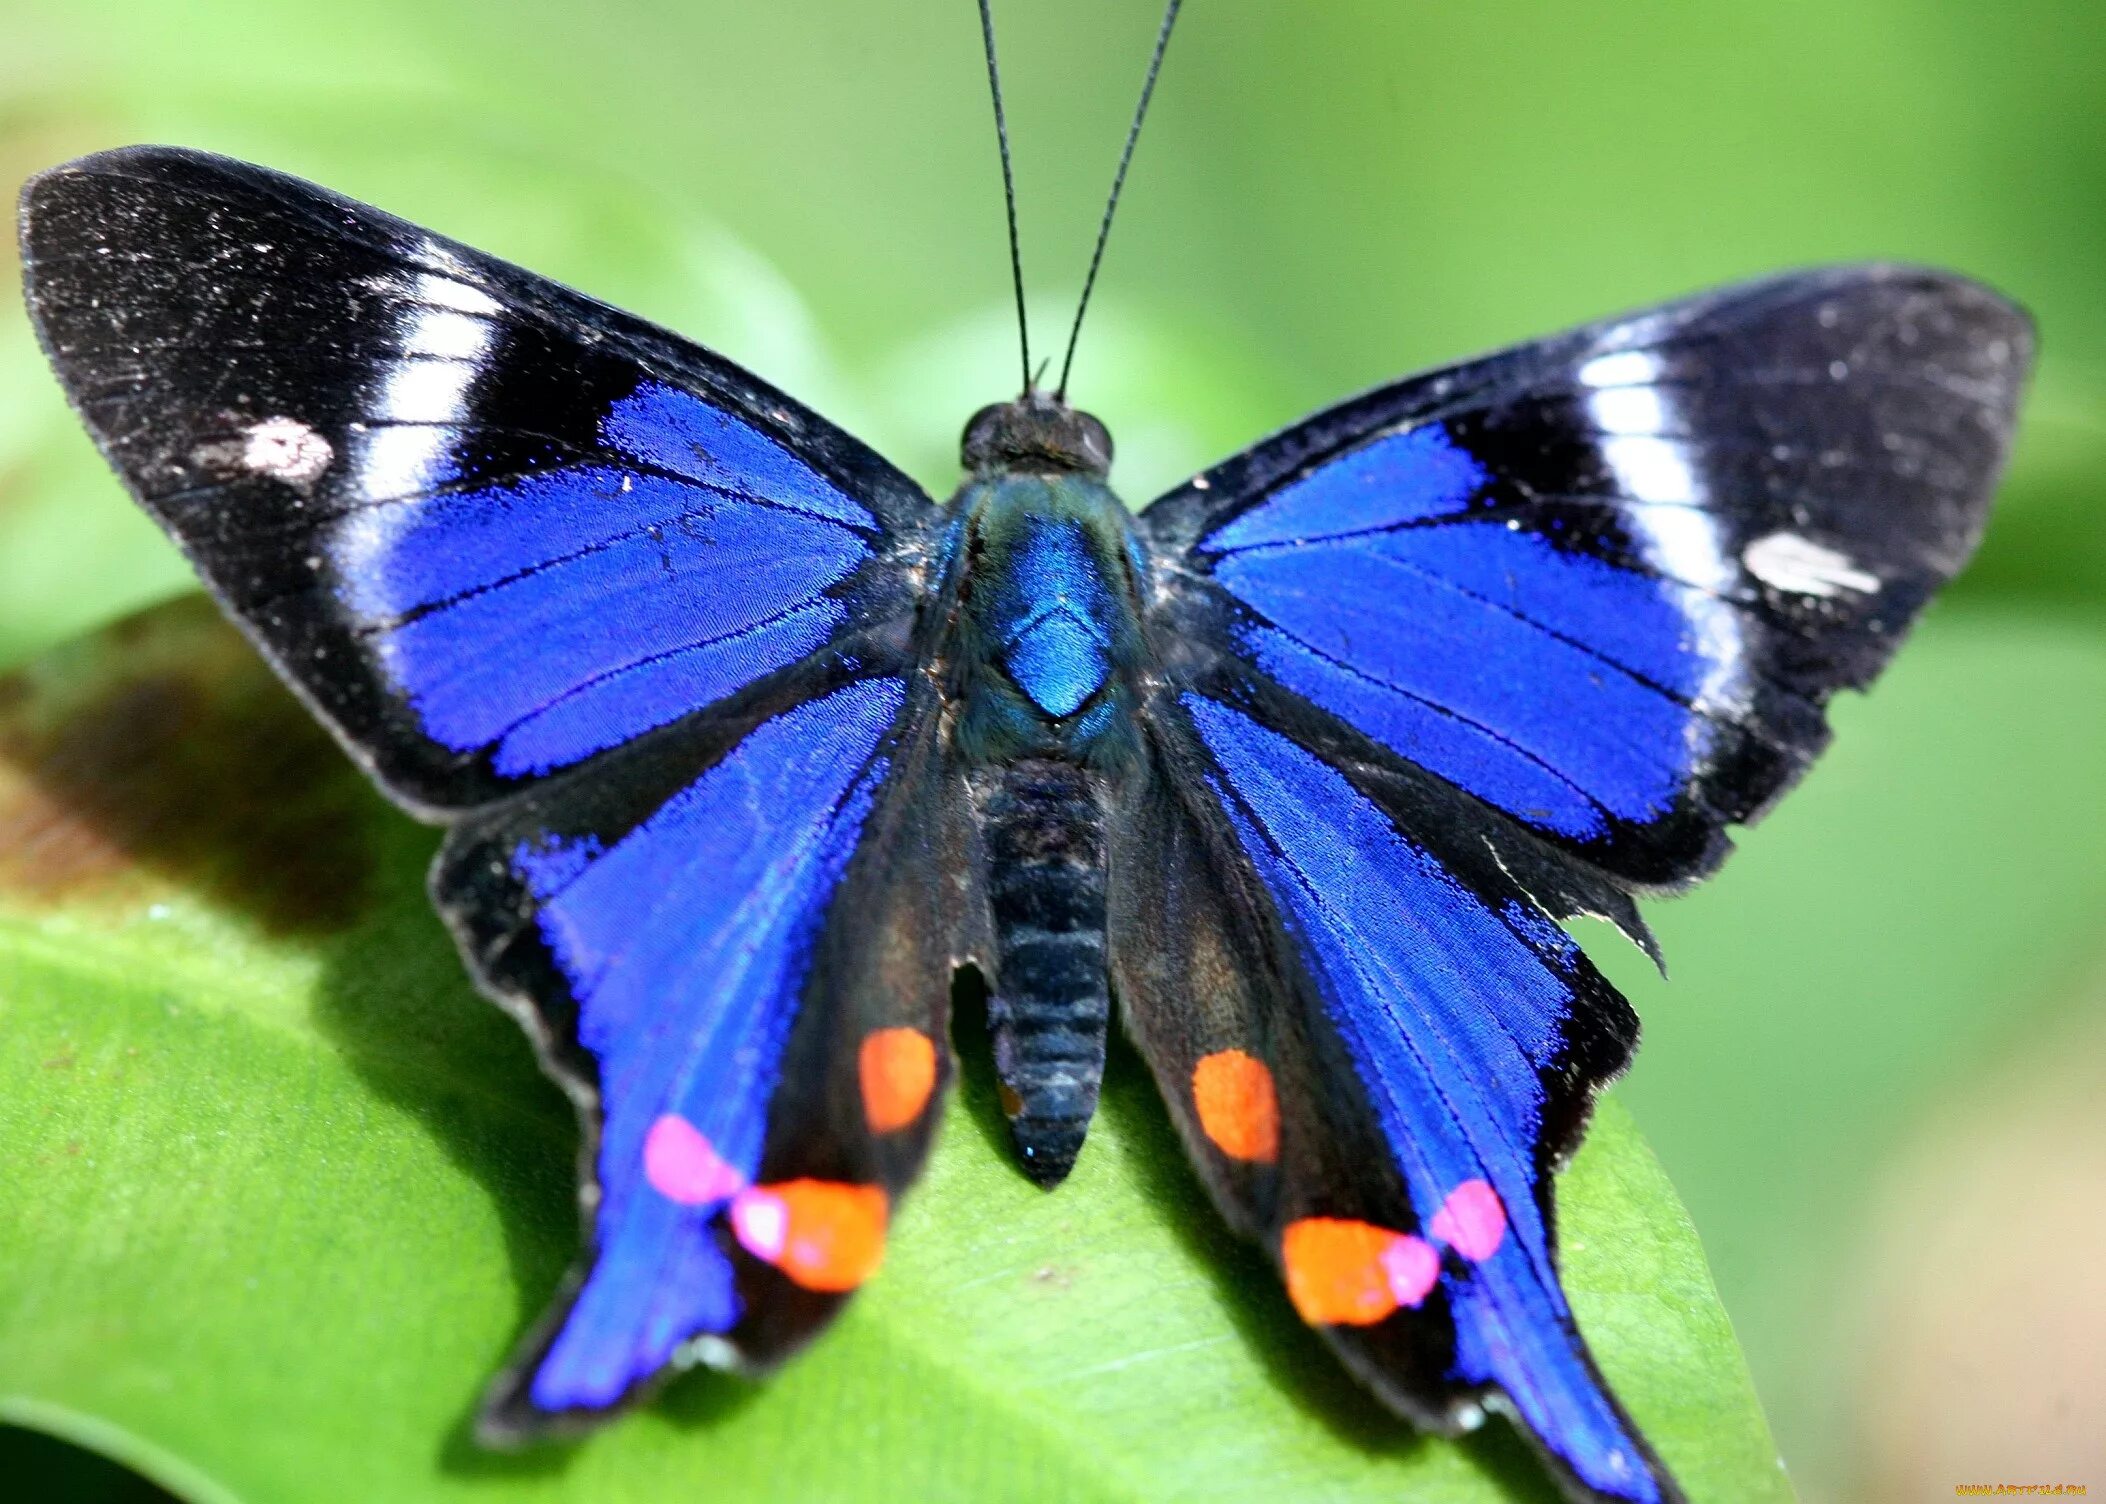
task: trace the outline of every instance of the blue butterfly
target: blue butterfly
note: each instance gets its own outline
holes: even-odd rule
[[[1095,1107],[1113,997],[1221,1214],[1276,1259],[1295,1310],[1397,1411],[1439,1432],[1510,1413],[1575,1498],[1654,1501],[1680,1493],[1600,1377],[1555,1272],[1552,1175],[1637,1043],[1638,1021],[1558,923],[1590,913],[1651,948],[1633,898],[1701,879],[1822,749],[1826,699],[1870,680],[1979,538],[2033,349],[2026,316],[1983,287],[1940,272],[1870,265],[1788,275],[1612,320],[1370,392],[1283,432],[1130,515],[1107,486],[1113,444],[1098,421],[1041,392],[982,410],[964,434],[965,484],[942,506],[859,442],[708,350],[431,233],[273,172],[187,151],[143,147],[85,158],[36,179],[23,201],[27,299],[57,373],[107,457],[261,651],[395,800],[449,830],[430,888],[480,986],[518,1017],[585,1124],[587,1255],[486,1405],[482,1433],[497,1442],[591,1422],[682,1364],[766,1369],[808,1341],[879,1264],[891,1215],[924,1161],[951,1066],[947,1014],[956,972],[984,976],[1001,1094],[1025,1171],[1050,1187],[1069,1171]]]

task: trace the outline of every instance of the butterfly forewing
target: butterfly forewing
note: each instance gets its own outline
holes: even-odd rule
[[[901,559],[923,550],[933,506],[870,451],[719,357],[464,246],[276,173],[191,152],[140,147],[86,159],[41,176],[24,192],[24,283],[39,333],[75,404],[111,462],[264,651],[398,797],[420,809],[452,809],[486,801],[757,684],[828,644],[899,623],[912,608]]]
[[[1685,882],[1712,870],[1728,849],[1723,827],[1755,817],[1802,772],[1828,738],[1820,708],[1837,688],[1864,686],[1886,661],[1925,601],[1972,553],[2001,467],[2033,341],[2025,315],[1978,285],[1940,273],[1869,266],[1787,276],[1597,325],[1374,392],[1290,430],[1155,503],[1140,526],[1192,587],[1163,592],[1164,634],[1215,645],[1362,739],[1362,755],[1416,762],[1614,875],[1653,887]]]

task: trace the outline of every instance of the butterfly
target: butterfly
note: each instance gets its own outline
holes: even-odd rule
[[[1870,264],[1784,275],[1617,318],[1374,390],[1283,431],[1130,514],[1107,485],[1113,442],[1098,420],[1041,391],[983,409],[964,432],[965,483],[945,505],[823,418],[708,350],[433,233],[275,172],[181,149],[130,148],[77,160],[31,182],[22,215],[27,303],[55,370],[103,453],[260,651],[393,800],[448,831],[429,888],[478,984],[518,1018],[585,1125],[585,1258],[487,1399],[481,1433],[497,1443],[590,1423],[684,1364],[764,1371],[809,1341],[879,1266],[893,1212],[926,1158],[952,1064],[946,1012],[961,968],[984,976],[1000,1094],[1025,1172],[1056,1185],[1085,1140],[1114,1002],[1222,1216],[1270,1251],[1294,1309],[1396,1411],[1441,1433],[1508,1413],[1574,1498],[1653,1501],[1681,1495],[1587,1353],[1556,1275],[1552,1177],[1638,1040],[1637,1019],[1560,924],[1599,915],[1651,951],[1635,899],[1703,878],[1824,747],[1826,699],[1869,682],[1980,537],[2034,345],[2026,315],[1983,286],[1940,272]]]

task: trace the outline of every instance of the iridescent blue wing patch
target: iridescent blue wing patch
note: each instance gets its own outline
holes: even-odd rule
[[[909,636],[938,511],[914,485],[850,437],[716,355],[466,247],[276,173],[194,153],[141,148],[84,159],[38,178],[24,194],[25,283],[40,337],[97,443],[239,624],[394,798],[454,828],[433,876],[434,896],[484,987],[521,1018],[585,1122],[588,1263],[492,1398],[485,1433],[502,1440],[600,1413],[666,1368],[697,1360],[761,1368],[805,1341],[878,1262],[892,1205],[922,1162],[949,1060],[944,1008],[965,922],[944,910],[964,843]]]
[[[1826,745],[1822,706],[1837,688],[1864,686],[1884,664],[1926,600],[1972,553],[2001,467],[2033,341],[2025,315],[1982,287],[1944,274],[1873,266],[1787,276],[1607,322],[1376,391],[1290,430],[1156,502],[1141,529],[1191,586],[1167,593],[1163,630],[1221,646],[1241,669],[1287,689],[1359,755],[1412,761],[1605,870],[1648,886],[1686,882],[1714,868],[1728,850],[1724,826],[1758,816]]]

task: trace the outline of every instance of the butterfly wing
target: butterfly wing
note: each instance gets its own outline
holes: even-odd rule
[[[1639,1501],[1680,1497],[1593,1367],[1556,1279],[1552,1175],[1579,1138],[1595,1092],[1629,1063],[1638,1021],[1555,922],[1582,912],[1608,918],[1649,947],[1632,892],[1693,882],[1724,859],[1726,824],[1754,819],[1825,743],[1822,703],[1877,673],[1925,600],[1972,552],[2007,444],[2032,341],[2024,316],[1979,286],[1933,273],[1864,267],[1788,277],[1616,320],[1371,393],[1282,434],[1164,497],[1140,518],[1155,565],[1148,631],[1166,672],[1143,712],[1151,774],[1114,830],[1111,951],[1125,1017],[1213,1194],[1232,1222],[1273,1250],[1294,1305],[1382,1395],[1426,1425],[1453,1431],[1493,1404],[1520,1419],[1575,1497]]]
[[[671,1363],[770,1363],[810,1335],[877,1259],[891,1205],[925,1156],[932,1106],[949,1070],[945,1014],[955,950],[973,892],[935,874],[971,871],[914,660],[916,582],[937,512],[917,488],[861,445],[729,363],[655,328],[401,221],[268,171],[190,152],[135,148],[85,159],[38,178],[23,195],[24,272],[33,319],[64,385],[108,459],[265,654],[395,799],[453,828],[433,874],[433,893],[484,988],[521,1018],[585,1121],[588,1261],[486,1411],[485,1432],[501,1439],[602,1411]]]
[[[197,153],[138,147],[87,158],[38,177],[23,193],[24,288],[41,339],[82,418],[110,461],[260,648],[394,796],[417,811],[444,812],[486,802],[749,686],[850,635],[899,630],[912,608],[905,558],[924,549],[934,505],[872,452],[731,364],[672,335],[417,227],[271,171]]]
[[[588,1259],[485,1406],[483,1433],[495,1441],[590,1420],[671,1364],[764,1369],[803,1344],[878,1264],[892,1207],[926,1158],[938,1095],[948,1079],[948,984],[971,924],[953,874],[975,870],[928,686],[895,674],[844,674],[789,710],[718,718],[611,752],[604,773],[561,781],[470,816],[452,831],[433,873],[433,893],[483,986],[517,1012],[580,1101],[588,1126]]]
[[[1623,1070],[1638,1037],[1636,1017],[1553,921],[1560,915],[1595,911],[1636,929],[1628,897],[1527,837],[1502,847],[1471,829],[1472,801],[1436,780],[1359,767],[1349,776],[1260,721],[1253,705],[1168,689],[1145,709],[1151,770],[1112,827],[1111,955],[1124,1017],[1214,1198],[1232,1224],[1273,1251],[1296,1309],[1386,1401],[1428,1428],[1451,1433],[1473,1425],[1487,1403],[1509,1408],[1580,1497],[1659,1501],[1679,1495],[1601,1379],[1575,1329],[1553,1263],[1552,1169],[1576,1142],[1598,1085]]]
[[[1382,388],[1291,429],[1161,499],[1140,520],[1159,557],[1176,561],[1178,588],[1162,593],[1164,630],[1220,649],[1223,673],[1261,675],[1306,702],[1302,728],[1354,756],[1429,769],[1619,880],[1654,887],[1682,885],[1714,869],[1729,849],[1724,827],[1753,820],[1800,775],[1828,739],[1821,706],[1837,688],[1865,686],[1889,658],[1926,600],[1973,552],[2005,454],[2034,341],[2024,313],[1981,286],[1942,273],[1874,265],[1797,274],[1668,305]]]

